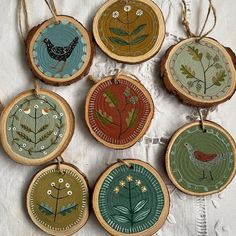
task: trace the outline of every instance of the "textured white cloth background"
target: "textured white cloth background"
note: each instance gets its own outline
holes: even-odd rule
[[[165,137],[169,138],[174,131],[188,121],[187,117],[193,114],[194,108],[183,105],[173,96],[168,94],[162,84],[158,69],[160,58],[168,47],[185,35],[180,23],[181,6],[179,0],[155,0],[163,11],[167,24],[167,37],[160,52],[153,59],[138,65],[123,65],[108,58],[96,47],[96,53],[90,73],[96,78],[113,73],[115,68],[121,68],[136,75],[151,93],[155,106],[155,115],[150,128],[143,139],[133,147],[122,151],[114,151],[96,142],[87,129],[84,118],[85,97],[92,84],[85,78],[78,82],[67,87],[56,87],[41,85],[45,88],[49,88],[64,97],[72,107],[76,117],[76,124],[75,133],[71,142],[64,154],[65,160],[79,167],[87,176],[92,190],[97,178],[106,167],[118,158],[125,158],[134,157],[151,163],[160,173],[168,186],[171,197],[171,207],[169,217],[160,231],[154,235],[163,236],[236,236],[236,207],[235,203],[236,195],[236,179],[222,193],[206,197],[194,197],[186,195],[175,189],[168,179],[166,175],[163,163],[163,157],[165,146],[157,143],[157,138]],[[7,157],[1,149],[0,152],[0,235],[9,236],[25,236],[46,235],[33,224],[27,214],[25,204],[25,194],[32,175],[43,167],[30,167],[17,164]],[[17,20],[17,0],[0,0],[0,100],[6,105],[15,95],[24,90],[32,87],[32,75],[26,66],[23,45],[18,33]],[[216,28],[210,35],[226,46],[230,47],[236,52],[236,33],[235,28],[236,14],[236,0],[214,0],[218,19]],[[106,0],[55,0],[59,13],[73,16],[83,23],[91,33],[91,24],[96,11]],[[236,138],[236,128],[235,124],[236,116],[236,94],[231,100],[219,106],[208,118],[220,124]],[[191,21],[191,27],[198,31],[204,20],[207,10],[208,0],[186,0],[189,9],[188,16]],[[52,16],[43,0],[27,0],[31,27]],[[91,211],[88,223],[75,235],[84,236],[101,236],[108,235],[99,224]]]

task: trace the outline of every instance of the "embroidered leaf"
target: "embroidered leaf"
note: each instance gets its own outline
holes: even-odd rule
[[[189,89],[193,87],[193,81],[188,81],[187,84]]]
[[[14,138],[11,143],[12,143],[13,146],[15,142],[20,140],[18,139],[20,138]]]
[[[138,202],[134,208],[134,213],[136,213],[143,209],[143,208],[147,203],[149,201],[145,200],[142,200]]]
[[[197,82],[196,87],[197,92],[200,92],[201,88],[202,90],[202,86],[199,82],[198,84]]]
[[[217,86],[221,86],[221,82],[224,81],[224,76],[225,78],[226,74],[224,70],[221,71],[216,73],[216,74],[212,79],[213,84]]]
[[[18,122],[19,120],[19,119],[17,115],[15,115],[14,117]]]
[[[130,213],[129,209],[123,206],[117,205],[119,206],[116,206],[112,207],[121,213],[128,215],[130,214]]]
[[[61,214],[62,216],[66,216],[65,215],[70,213],[74,210],[75,210],[78,204],[74,203],[70,203],[72,204],[68,204],[67,206],[62,206],[59,213],[57,214]]]
[[[126,223],[130,222],[129,218],[128,218],[124,216],[118,215],[114,215],[113,218],[117,221],[121,223]]]
[[[191,47],[192,46],[188,46],[188,51],[190,55],[191,55],[193,60],[197,61],[201,61],[202,59],[203,54],[199,52],[199,50],[193,46]]]
[[[221,64],[217,63],[213,66],[217,69],[222,69],[223,67]]]
[[[139,222],[143,220],[148,216],[151,211],[152,210],[148,210],[144,211],[138,214],[137,215],[134,219],[135,224],[136,223]]]
[[[24,140],[29,141],[27,142],[32,142],[33,143],[32,139],[22,132],[18,131],[15,132]]]
[[[119,36],[128,36],[129,34],[125,31],[119,28],[115,28],[111,27],[112,28],[109,28],[111,32]]]
[[[51,208],[48,204],[44,203],[40,203],[42,204],[38,204],[39,210],[43,213],[47,215],[47,216],[55,214],[54,213],[52,207]]]
[[[213,57],[213,61],[216,62],[218,62],[220,58],[218,57],[220,56],[216,55]]]
[[[130,44],[126,41],[117,37],[109,37],[110,40],[114,43],[122,46],[126,46]]]
[[[29,133],[34,131],[31,129],[31,128],[24,124],[20,124],[20,125],[22,128],[23,129],[27,132]]]
[[[100,110],[95,113],[95,117],[100,120],[103,124],[108,125],[106,124],[111,124],[113,120],[111,116],[107,115],[107,113],[102,111],[103,110],[99,109]]]
[[[212,57],[208,51],[206,54],[206,58],[210,61],[212,58]]]
[[[138,112],[139,111],[133,108],[132,110],[128,112],[128,118],[127,116],[126,121],[127,127],[133,127],[135,125],[137,118]]]
[[[32,152],[33,148],[30,148],[28,151],[29,155],[32,155]]]
[[[36,132],[39,133],[47,129],[49,125],[47,124],[45,125],[44,125]]]
[[[136,35],[140,32],[145,28],[146,24],[142,24],[138,26],[132,31],[131,35]]]
[[[107,91],[104,92],[103,96],[105,97],[105,101],[109,104],[109,107],[115,107],[118,103],[118,101],[115,95],[111,92],[107,90]]]
[[[40,137],[38,142],[45,141],[49,136],[50,138],[50,136],[53,132],[54,131],[49,131],[47,132],[43,135]]]
[[[196,71],[192,70],[192,68],[186,65],[184,65],[182,64],[180,69],[182,74],[186,76],[187,79],[190,79],[195,78],[195,72]]]
[[[131,41],[131,45],[136,45],[142,42],[146,39],[148,35],[142,35],[137,37]]]

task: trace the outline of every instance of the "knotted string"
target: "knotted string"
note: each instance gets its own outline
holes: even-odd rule
[[[57,168],[60,174],[64,174],[64,172],[61,167],[61,163],[64,163],[64,160],[61,154],[58,158],[57,156]]]
[[[29,15],[28,13],[26,0],[19,0],[18,5],[18,23],[20,35],[23,41],[25,42],[25,38],[23,30],[23,14],[24,16],[24,22],[26,34],[28,33],[30,29],[29,22]],[[52,14],[55,21],[58,22],[58,18],[57,17],[58,15],[57,10],[55,4],[53,0],[44,0],[46,3],[49,9]]]
[[[18,5],[18,22],[19,32],[21,37],[24,43],[25,41],[25,37],[23,32],[22,19],[23,21],[22,12],[24,15],[24,20],[26,35],[29,31],[29,18],[27,9],[26,0],[19,0]]]
[[[37,78],[34,78],[34,92],[36,96],[38,96],[40,88]]]
[[[57,16],[58,16],[57,10],[55,4],[53,0],[48,1],[50,0],[44,0],[53,16],[54,19],[57,23],[59,21]]]
[[[199,114],[201,127],[204,133],[205,131],[206,133],[205,123],[204,125],[204,120],[208,118],[207,117],[209,113],[209,109],[206,110],[206,114],[204,116],[201,108],[197,108],[198,114]]]
[[[190,24],[187,18],[187,5],[185,0],[182,0],[183,9],[182,10],[182,23],[185,29],[188,38],[189,37],[196,37],[198,42],[203,38],[205,37],[212,32],[216,25],[217,20],[216,11],[216,10],[213,5],[212,0],[207,0],[209,1],[209,5],[207,15],[202,28],[199,34],[198,35],[193,33],[190,28]],[[212,12],[214,17],[214,21],[213,25],[207,32],[203,34],[204,31],[206,27],[207,21],[208,23],[209,17],[211,12]]]

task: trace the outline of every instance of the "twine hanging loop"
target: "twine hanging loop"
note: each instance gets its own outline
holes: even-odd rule
[[[193,33],[190,28],[190,24],[187,18],[187,5],[185,0],[182,0],[183,9],[182,10],[182,23],[183,25],[188,38],[192,37],[196,37],[197,42],[198,42],[203,38],[210,34],[212,32],[216,25],[217,20],[216,11],[215,7],[213,5],[212,0],[208,0],[209,4],[208,10],[204,23],[200,32],[198,35]],[[208,22],[211,11],[213,13],[214,21],[214,22],[211,28],[205,33],[204,32],[204,31],[206,27],[207,22]]]

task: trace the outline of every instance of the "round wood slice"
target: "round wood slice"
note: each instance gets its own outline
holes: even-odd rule
[[[73,18],[68,16],[57,16],[58,22],[55,22],[54,18],[47,20],[38,26],[34,27],[29,33],[26,43],[26,50],[27,60],[30,67],[35,76],[46,83],[58,86],[63,85],[68,85],[78,80],[87,74],[91,66],[93,55],[93,47],[91,39],[87,31],[83,26],[83,25]]]
[[[57,164],[53,164],[39,171],[33,178],[27,191],[26,202],[28,213],[32,221],[42,230],[51,235],[71,235],[77,231],[85,225],[88,219],[89,213],[89,190],[86,178],[75,166],[64,163],[60,165],[61,173],[58,169]]]
[[[194,122],[186,125],[181,128],[174,134],[169,143],[166,154],[166,167],[168,175],[174,185],[179,189],[187,194],[204,196],[222,191],[231,181],[235,175],[236,167],[235,163],[236,161],[236,145],[229,133],[220,126],[210,121],[204,121],[205,133],[202,128],[200,122]]]
[[[168,91],[177,95],[185,104],[201,107],[209,107],[226,101],[233,95],[236,89],[236,75],[235,64],[236,58],[232,50],[224,47],[215,40],[210,38],[204,38],[198,42],[197,42],[195,38],[190,38],[180,42],[176,45],[171,47],[163,58],[161,64],[161,72],[164,79],[164,83]]]
[[[110,57],[118,61],[134,64],[135,63],[139,63],[147,60],[154,56],[160,49],[165,37],[165,22],[161,11],[157,5],[151,0],[139,0],[135,1],[131,0],[126,1],[114,0],[109,0],[99,9],[95,16],[93,23],[93,31],[95,39],[100,48]]]
[[[128,159],[124,160],[127,164],[120,162],[118,162],[109,167],[99,178],[95,186],[93,196],[93,209],[98,220],[107,232],[115,236],[123,236],[127,235],[134,236],[147,236],[155,234],[161,227],[164,223],[168,215],[170,202],[167,188],[161,177],[155,169],[149,164],[139,160]]]
[[[48,90],[40,89],[37,96],[33,90],[24,91],[13,99],[4,109],[1,115],[0,130],[2,146],[8,155],[14,160],[19,163],[29,165],[41,165],[55,158],[63,152],[68,145],[72,137],[74,130],[74,115],[68,103],[60,96]]]
[[[149,126],[154,114],[154,105],[151,96],[141,83],[136,80],[134,76],[124,74],[118,76],[115,82],[113,76],[106,77],[92,87],[89,92],[86,99],[85,116],[86,122],[92,135],[100,142],[108,147],[116,149],[125,149],[135,144],[145,133]]]

